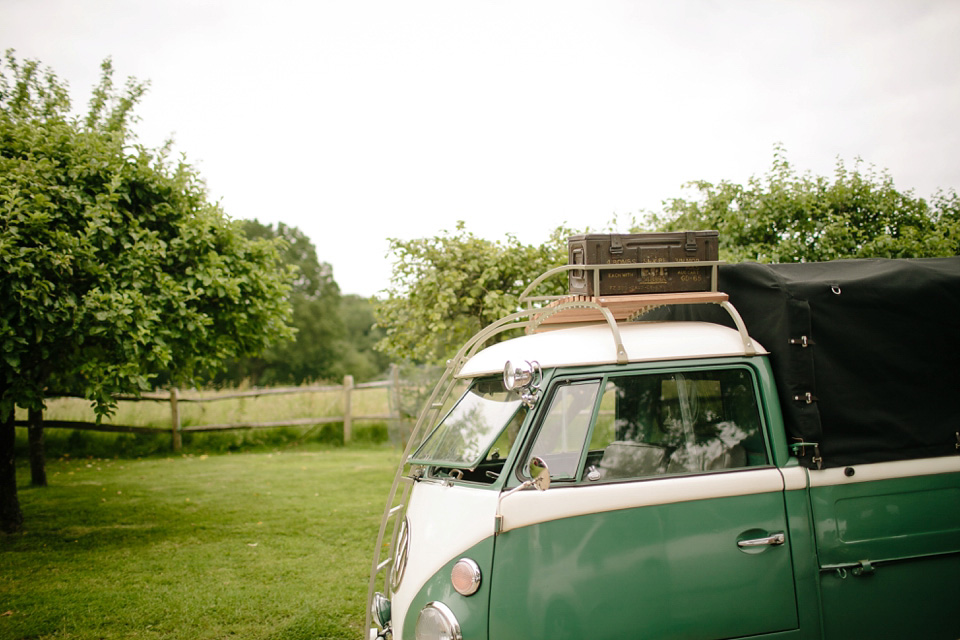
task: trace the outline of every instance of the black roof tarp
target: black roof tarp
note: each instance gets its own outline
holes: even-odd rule
[[[769,351],[789,438],[795,443],[817,443],[818,449],[806,445],[798,453],[805,466],[817,467],[817,451],[824,468],[866,463],[958,454],[960,423],[960,257],[948,258],[891,260],[885,259],[845,260],[819,263],[773,264],[744,263],[719,266],[718,289],[727,293],[744,320],[749,333]],[[676,319],[719,319],[717,306],[672,307],[669,313]]]

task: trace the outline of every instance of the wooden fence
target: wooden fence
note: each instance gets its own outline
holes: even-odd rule
[[[343,423],[343,435],[345,444],[351,440],[353,423],[359,421],[398,421],[402,419],[400,408],[400,384],[397,367],[392,367],[390,379],[383,381],[355,384],[352,375],[346,375],[342,385],[320,386],[308,386],[254,390],[224,394],[208,397],[183,397],[178,389],[173,388],[167,392],[144,393],[139,396],[118,396],[117,400],[127,402],[153,402],[170,404],[170,427],[153,427],[79,421],[43,420],[43,428],[59,428],[131,433],[170,433],[173,451],[181,451],[183,432],[202,432],[306,426],[312,426],[333,423]],[[209,403],[244,398],[254,398],[266,396],[302,394],[306,393],[342,393],[343,416],[316,416],[286,420],[213,424],[181,425],[180,405],[184,403]],[[356,390],[388,388],[389,400],[389,412],[376,414],[357,414],[353,409],[352,395]],[[15,425],[29,427],[30,420],[17,420]]]

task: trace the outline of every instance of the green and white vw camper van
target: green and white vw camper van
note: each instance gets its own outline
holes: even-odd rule
[[[369,638],[436,640],[603,638],[679,638],[705,640],[740,638],[960,638],[960,258],[926,260],[870,260],[800,265],[706,264],[713,272],[707,291],[540,300],[480,332],[451,362],[418,422],[389,495],[372,565],[368,603]],[[524,335],[496,342],[490,338],[518,328]]]

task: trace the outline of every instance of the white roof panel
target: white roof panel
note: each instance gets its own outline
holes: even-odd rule
[[[479,352],[466,363],[459,373],[458,377],[471,377],[501,373],[506,362],[537,361],[543,368],[608,364],[617,363],[617,351],[613,332],[607,324],[600,323],[527,335],[493,345]],[[754,355],[747,352],[738,331],[716,324],[697,322],[639,322],[618,324],[618,326],[629,362],[661,361],[665,360]],[[765,353],[764,349],[754,341],[757,352]]]

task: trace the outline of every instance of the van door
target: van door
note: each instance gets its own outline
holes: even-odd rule
[[[490,637],[501,639],[615,637],[718,639],[794,630],[798,620],[781,473],[772,465],[764,438],[753,375],[748,368],[730,367],[560,380],[548,394],[543,418],[523,460],[539,455],[550,467],[553,484],[546,492],[518,492],[502,500],[503,530],[496,540],[491,586]]]
[[[810,491],[820,568],[820,587],[825,635],[832,638],[878,637],[960,639],[960,618],[957,614],[960,591],[960,457],[954,457],[907,460],[810,471]]]

